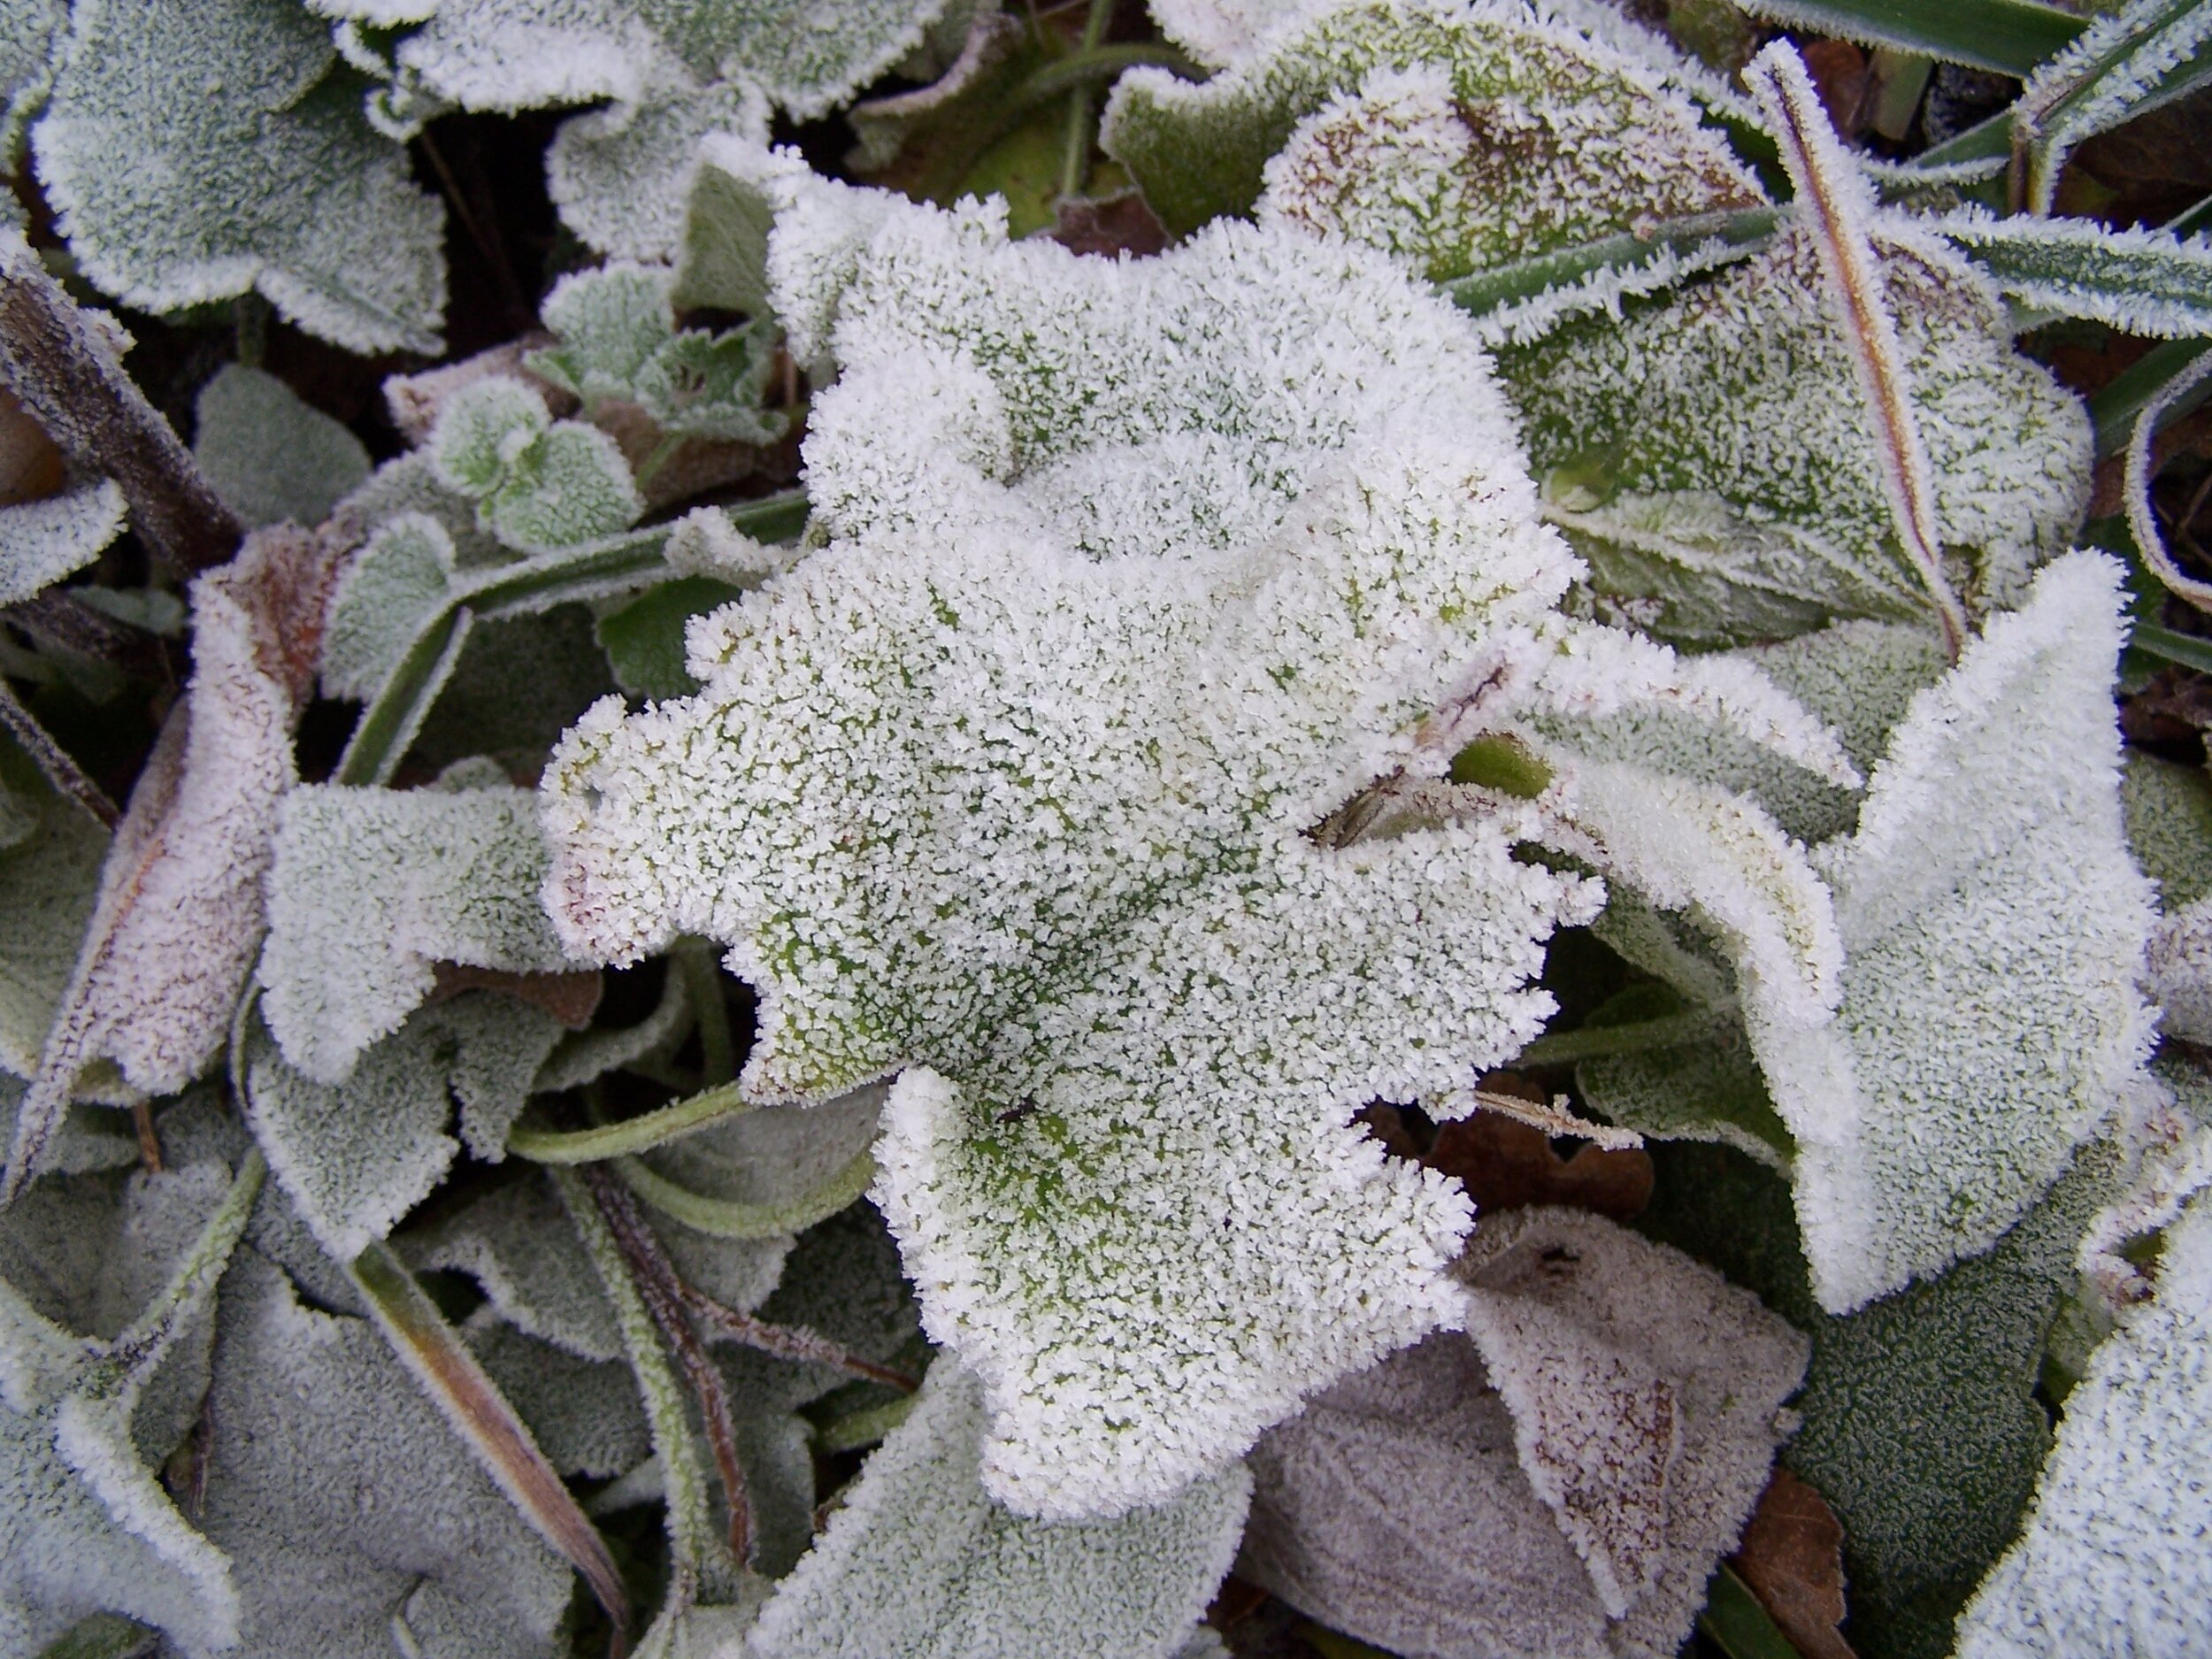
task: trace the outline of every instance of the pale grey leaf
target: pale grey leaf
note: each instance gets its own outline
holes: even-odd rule
[[[223,1298],[210,1414],[214,1426],[202,1524],[209,1538],[229,1555],[243,1609],[238,1659],[296,1659],[307,1652],[336,1659],[389,1659],[403,1629],[422,1654],[442,1659],[550,1659],[571,1588],[571,1574],[464,1449],[374,1328],[365,1321],[322,1314],[300,1304],[280,1273],[250,1255],[234,1271]]]
[[[1016,1517],[987,1496],[979,1479],[979,1448],[986,1421],[979,1386],[948,1360],[933,1367],[914,1413],[884,1441],[822,1536],[764,1609],[745,1650],[756,1659],[1005,1659],[1042,1653],[1080,1653],[1105,1659],[1164,1659],[1179,1647],[1229,1565],[1245,1516],[1251,1482],[1240,1468],[1205,1479],[1171,1502],[1107,1522],[1052,1523]]]
[[[766,140],[769,111],[759,92],[747,81],[717,81],[700,87],[673,81],[653,85],[641,101],[574,117],[563,124],[547,154],[548,183],[564,222],[590,246],[615,258],[672,261],[683,238],[687,204],[697,172],[700,141],[711,133],[733,132]]]
[[[296,789],[283,804],[268,881],[269,935],[257,970],[265,1016],[290,1064],[317,1082],[342,1083],[364,1048],[396,1030],[433,989],[438,962],[519,972],[558,972],[571,965],[552,933],[539,895],[549,865],[531,794],[512,787],[404,791],[322,785]]]
[[[0,779],[19,810],[32,815],[30,832],[0,851],[0,1069],[27,1080],[35,1074],[42,1048],[71,977],[84,932],[91,918],[110,834],[96,820],[53,790],[11,739],[0,738]]]
[[[326,695],[365,701],[374,696],[413,641],[416,634],[445,602],[455,573],[455,550],[444,526],[426,513],[402,512],[387,518],[352,558],[333,596],[319,672]]]
[[[428,1229],[395,1241],[410,1267],[464,1271],[474,1278],[503,1320],[518,1332],[586,1361],[603,1362],[620,1358],[623,1349],[613,1311],[565,1210],[542,1173],[533,1170]]]
[[[529,1429],[547,1457],[562,1475],[601,1479],[617,1477],[638,1466],[651,1453],[649,1434],[634,1377],[626,1363],[618,1360],[592,1361],[527,1335],[503,1321],[493,1320],[472,1329],[468,1340],[480,1362]]]
[[[276,375],[234,363],[224,365],[199,392],[193,454],[208,480],[243,524],[252,527],[289,519],[307,527],[321,524],[339,501],[365,482],[372,470],[366,449],[342,424],[307,403]]]

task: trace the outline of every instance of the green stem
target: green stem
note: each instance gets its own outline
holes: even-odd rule
[[[707,941],[686,941],[674,953],[697,1024],[702,1056],[702,1085],[712,1090],[728,1084],[736,1074],[735,1048],[726,999],[713,946]]]
[[[878,1443],[905,1421],[917,1405],[917,1395],[910,1394],[833,1419],[818,1430],[813,1438],[813,1448],[818,1454],[833,1455]]]
[[[1542,1035],[1524,1049],[1515,1064],[1532,1068],[1574,1064],[1588,1058],[1640,1052],[1693,1041],[1712,1030],[1715,1018],[1710,1010],[1703,1010],[1612,1025],[1586,1025],[1574,1031]]]
[[[1059,195],[1064,198],[1077,196],[1087,180],[1094,134],[1094,100],[1091,86],[1087,82],[1069,94]],[[1113,0],[1091,0],[1077,58],[1097,53],[1113,12]]]
[[[472,622],[543,611],[568,600],[595,597],[664,571],[665,526],[493,569],[452,588],[442,604],[425,618],[394,671],[371,701],[332,779],[337,783],[356,785],[382,784],[391,777],[452,671]],[[794,489],[726,510],[735,528],[764,541],[787,541],[803,531],[808,508],[803,492]]]
[[[1753,1592],[1730,1567],[1724,1563],[1717,1571],[1709,1586],[1708,1604],[1698,1619],[1698,1628],[1732,1659],[1800,1659],[1798,1649],[1788,1640]]]
[[[1006,108],[1011,117],[1072,90],[1114,79],[1128,68],[1157,65],[1188,79],[1202,79],[1201,73],[1182,52],[1159,44],[1122,44],[1076,51],[1038,68],[1017,84],[1010,92]]]
[[[620,1122],[571,1132],[517,1127],[510,1135],[506,1148],[511,1154],[545,1164],[569,1165],[595,1162],[649,1150],[755,1110],[733,1082]]]
[[[866,1191],[875,1174],[872,1150],[865,1150],[824,1183],[779,1203],[757,1203],[709,1197],[665,1178],[634,1156],[624,1156],[616,1166],[622,1179],[648,1206],[697,1231],[719,1238],[755,1240],[778,1237],[795,1233],[842,1210]]]
[[[1786,210],[1772,205],[1747,209],[1694,215],[1659,224],[1643,234],[1626,232],[1442,282],[1440,290],[1470,313],[1480,316],[1513,301],[1527,299],[1602,272],[1632,272],[1654,265],[1664,257],[1690,255],[1715,242],[1725,249],[1750,250],[1771,238]]]

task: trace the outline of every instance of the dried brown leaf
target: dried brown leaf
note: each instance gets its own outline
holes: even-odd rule
[[[1079,254],[1114,257],[1125,253],[1135,257],[1147,257],[1164,251],[1171,239],[1166,229],[1136,190],[1099,198],[1064,198],[1056,204],[1057,221],[1050,238]]]
[[[1624,1223],[1641,1212],[1652,1195],[1653,1167],[1649,1156],[1640,1148],[1609,1149],[1587,1144],[1562,1158],[1541,1129],[1498,1112],[1486,1110],[1443,1125],[1422,1161],[1440,1172],[1460,1179],[1479,1213],[1554,1204],[1586,1209]],[[1518,1096],[1542,1104],[1544,1092],[1509,1073],[1498,1073],[1484,1080],[1486,1092]]]
[[[537,1008],[551,1016],[569,1031],[587,1029],[598,1009],[603,989],[603,975],[596,970],[526,973],[441,962],[434,964],[436,980],[427,1002],[439,1002],[469,990],[488,990]]]
[[[1854,1651],[1838,1630],[1847,1612],[1841,1547],[1842,1525],[1816,1490],[1784,1469],[1776,1469],[1730,1563],[1804,1659],[1856,1659]]]

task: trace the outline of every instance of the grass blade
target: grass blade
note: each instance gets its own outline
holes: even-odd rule
[[[2016,77],[2025,77],[2042,61],[2070,45],[2084,30],[2084,19],[2037,0],[1733,0],[1740,8],[1753,16],[1797,30],[1847,40],[1866,46],[1888,47]]]

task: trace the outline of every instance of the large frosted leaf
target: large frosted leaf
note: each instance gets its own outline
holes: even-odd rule
[[[2212,1531],[2212,1447],[2201,1431],[2209,1407],[2205,1354],[2212,1340],[2212,1204],[2200,1197],[2165,1236],[2158,1263],[2155,1296],[2095,1351],[2088,1376],[2068,1394],[2057,1437],[2022,1538],[1999,1564],[1959,1621],[1959,1659],[2016,1659],[2087,1653],[2185,1655],[2202,1637],[2197,1612],[2212,1589],[2212,1561],[2204,1546]]]
[[[130,1180],[119,1202],[112,1183],[82,1177],[42,1182],[6,1214],[0,1240],[0,1641],[10,1653],[35,1653],[87,1614],[111,1610],[163,1628],[195,1655],[234,1640],[239,1609],[225,1560],[175,1509],[152,1471],[190,1425],[207,1385],[211,1325],[204,1304],[252,1199],[219,1164],[204,1164]]]
[[[808,453],[811,495],[831,546],[694,629],[690,665],[707,689],[630,718],[603,704],[566,741],[547,778],[556,919],[578,950],[624,960],[691,930],[725,940],[764,1005],[744,1085],[757,1100],[820,1100],[900,1067],[881,1187],[937,1333],[984,1376],[996,1417],[986,1478],[1027,1510],[1106,1513],[1156,1500],[1232,1456],[1310,1388],[1450,1317],[1455,1297],[1437,1276],[1466,1218],[1455,1194],[1409,1170],[1387,1174],[1347,1120],[1369,1097],[1459,1087],[1532,1035],[1547,1004],[1526,987],[1541,936],[1588,905],[1581,884],[1511,859],[1512,825],[1433,832],[1329,854],[1302,833],[1345,795],[1410,755],[1412,726],[1448,695],[1483,646],[1547,618],[1563,577],[1462,325],[1372,255],[1236,227],[1160,261],[1117,267],[1040,246],[1004,247],[989,220],[905,211],[854,261],[834,338],[843,377],[819,402]],[[1061,395],[1072,379],[1102,390],[1082,406]]]
[[[1663,636],[1710,645],[1776,637],[1839,615],[1916,620],[1925,615],[1924,586],[1898,549],[1876,439],[1843,330],[1830,311],[1815,237],[1793,225],[1762,251],[1626,318],[1573,321],[1540,342],[1502,351],[1500,364],[1555,518],[1593,564],[1592,586]],[[1939,242],[1898,227],[1878,227],[1875,242],[1918,426],[1934,471],[1936,524],[1961,595],[1975,611],[2019,603],[2033,568],[2068,545],[2086,504],[2090,438],[2079,402],[2012,349],[2006,316],[1979,278]]]
[[[1398,1652],[1474,1655],[1672,1655],[1690,1630],[1713,1566],[1732,1547],[1763,1484],[1805,1362],[1805,1340],[1748,1294],[1688,1260],[1586,1212],[1538,1209],[1486,1220],[1464,1271],[1475,1289],[1468,1337],[1440,1334],[1332,1390],[1263,1440],[1253,1456],[1256,1500],[1239,1571],[1323,1622]]]
[[[200,578],[193,586],[194,675],[144,766],[102,870],[99,895],[19,1122],[6,1180],[11,1194],[34,1172],[42,1143],[88,1067],[111,1061],[134,1090],[171,1093],[192,1080],[220,1048],[259,941],[263,921],[262,884],[281,796],[296,780],[291,733],[310,689],[331,573],[329,549],[311,536],[280,526],[255,534],[234,562]]]
[[[472,993],[419,1011],[403,1028],[365,1052],[342,1085],[321,1084],[293,1069],[257,1023],[249,1033],[241,1063],[254,1132],[274,1172],[317,1240],[339,1261],[350,1261],[435,1188],[461,1148],[446,1130],[457,1103],[463,1137],[477,1152],[497,1151],[560,1032],[557,1022],[542,1010],[491,994]]]
[[[1261,48],[1201,85],[1155,71],[1133,72],[1118,85],[1102,134],[1107,150],[1132,171],[1160,219],[1179,234],[1262,201],[1268,211],[1404,252],[1433,277],[1451,276],[1624,227],[1638,211],[1661,219],[1758,202],[1763,194],[1715,129],[1701,128],[1696,73],[1686,61],[1667,66],[1655,52],[1632,54],[1510,0],[1369,0],[1330,7],[1309,7],[1295,27],[1276,24]],[[1649,205],[1619,188],[1624,174],[1651,193]]]
[[[986,1428],[980,1386],[949,1360],[933,1367],[912,1415],[884,1441],[814,1547],[764,1607],[745,1649],[760,1659],[992,1659],[1045,1653],[1098,1655],[1101,1659],[1164,1659],[1177,1651],[1227,1569],[1244,1521],[1251,1482],[1240,1469],[1214,1476],[1169,1502],[1108,1522],[1056,1523],[1020,1518],[997,1505],[979,1479],[979,1445]]]
[[[682,240],[687,202],[697,173],[700,142],[710,134],[733,132],[764,140],[768,128],[768,108],[760,93],[749,82],[717,81],[701,88],[683,81],[654,84],[641,99],[572,118],[557,132],[547,157],[549,188],[565,223],[589,245],[615,258],[670,259]]]
[[[0,11],[0,165],[13,173],[18,169],[22,133],[50,87],[52,58],[68,19],[66,0],[13,0]]]
[[[359,441],[338,421],[305,403],[277,376],[231,363],[218,371],[198,395],[194,454],[204,475],[242,522],[252,527],[289,519],[308,527],[321,524],[339,500],[363,484],[371,473],[368,454]]]
[[[104,288],[133,305],[164,311],[258,290],[300,326],[356,351],[436,350],[445,298],[442,205],[409,181],[404,152],[370,130],[359,113],[360,88],[336,64],[327,29],[290,0],[85,0],[73,8],[72,33],[50,110],[33,132],[39,173],[81,268]]]
[[[447,1659],[540,1659],[557,1652],[557,1631],[570,1597],[570,1573],[464,1449],[373,1325],[303,1307],[280,1273],[248,1254],[226,1284],[210,1411],[214,1428],[200,1525],[230,1558],[242,1607],[239,1659],[295,1659],[306,1652],[351,1659],[387,1659],[396,1647]]]
[[[392,1032],[434,988],[437,963],[522,972],[557,972],[569,966],[538,898],[548,864],[529,793],[507,787],[403,791],[317,786],[295,791],[284,803],[268,883],[270,933],[258,969],[265,1015],[290,1064],[318,1082],[342,1083],[364,1048]]]
[[[1855,836],[1822,850],[1846,951],[1843,1001],[1834,1023],[1806,1031],[1752,1031],[1780,1114],[1796,1139],[1799,1210],[1821,1300],[1842,1312],[1992,1244],[2036,1198],[2141,1072],[2150,1022],[2134,984],[2151,925],[2151,891],[2126,849],[2118,795],[2118,740],[2109,687],[2120,642],[2117,566],[2101,555],[2073,554],[2044,572],[2024,610],[1994,618],[1946,680],[1917,695],[1871,780]]]

